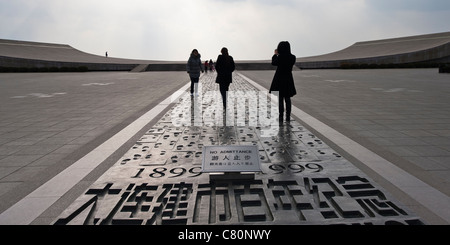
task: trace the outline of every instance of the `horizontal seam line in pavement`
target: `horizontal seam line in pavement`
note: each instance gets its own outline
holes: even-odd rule
[[[187,89],[191,82],[189,82],[153,108],[141,116],[126,127],[90,152],[73,164],[51,179],[23,198],[18,202],[0,214],[0,225],[26,225],[30,224],[85,177],[110,156],[133,136],[158,115],[177,100]]]
[[[292,106],[292,113],[321,134],[326,138],[334,143],[346,152],[377,173],[381,175],[384,179],[391,183],[428,209],[449,223],[450,223],[450,197],[429,185],[375,153],[323,123],[295,106]],[[267,89],[243,75],[238,74],[259,90],[264,91]]]

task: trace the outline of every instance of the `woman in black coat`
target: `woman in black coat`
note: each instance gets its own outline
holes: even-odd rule
[[[235,65],[233,57],[229,55],[228,50],[227,48],[222,48],[221,53],[223,54],[218,56],[215,67],[217,74],[216,83],[219,83],[220,88],[220,92],[222,96],[223,104],[224,108],[226,108],[227,92],[229,88],[229,86],[232,82],[232,73],[235,69]]]
[[[187,72],[189,74],[191,81],[191,88],[190,93],[191,91],[191,96],[194,96],[194,90],[197,96],[198,96],[199,91],[198,90],[198,86],[200,74],[200,72],[204,72],[202,65],[201,58],[201,56],[196,48],[191,53],[190,58],[189,58],[186,66]]]
[[[270,89],[269,93],[275,92],[276,95],[278,92],[279,104],[279,121],[281,125],[283,121],[283,115],[285,110],[284,103],[286,103],[286,121],[289,122],[292,108],[291,101],[291,97],[297,94],[292,73],[293,66],[296,62],[296,56],[291,53],[291,48],[289,42],[284,41],[279,43],[277,50],[275,50],[275,53],[272,58],[272,65],[277,66],[277,69],[274,76]]]

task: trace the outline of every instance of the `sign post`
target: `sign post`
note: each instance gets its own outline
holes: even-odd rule
[[[210,173],[210,179],[247,179],[250,177],[254,178],[254,172],[262,172],[260,165],[259,151],[257,146],[236,146],[203,146],[202,172]],[[226,173],[223,175],[217,175],[214,173]],[[253,173],[250,175],[247,173]]]

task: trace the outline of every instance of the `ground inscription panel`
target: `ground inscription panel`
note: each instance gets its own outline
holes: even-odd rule
[[[221,100],[207,91],[217,91],[214,73],[201,77],[202,96],[194,98],[186,95],[177,100],[175,105],[148,131],[136,143],[117,163],[102,176],[53,223],[60,225],[72,224],[99,225],[121,224],[154,225],[179,224],[183,225],[280,224],[399,224],[409,225],[423,224],[422,220],[410,211],[361,171],[296,121],[277,126],[250,126],[254,115],[248,102],[237,101],[231,114],[234,126],[227,125],[223,112],[210,110],[211,105]],[[203,150],[204,146],[257,146],[261,171],[256,173],[252,179],[212,179],[208,173],[202,171]],[[230,89],[234,91],[257,91],[251,85],[236,74]],[[238,118],[238,108],[248,108],[245,118]],[[223,120],[223,125],[198,119],[199,115],[217,122]],[[187,114],[190,120],[174,124],[174,119],[185,118]],[[245,125],[240,127],[239,120]]]

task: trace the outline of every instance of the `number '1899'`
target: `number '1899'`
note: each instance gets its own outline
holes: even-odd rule
[[[195,167],[188,169],[187,169],[180,167],[173,168],[169,170],[168,168],[162,167],[160,167],[152,169],[152,171],[148,176],[152,178],[160,178],[164,177],[173,178],[180,177],[188,173],[187,177],[191,178],[199,176],[202,174],[201,169],[203,168],[199,167]],[[139,170],[138,168],[138,173],[134,176],[131,178],[142,178],[142,173],[144,172],[145,168],[140,168]]]

